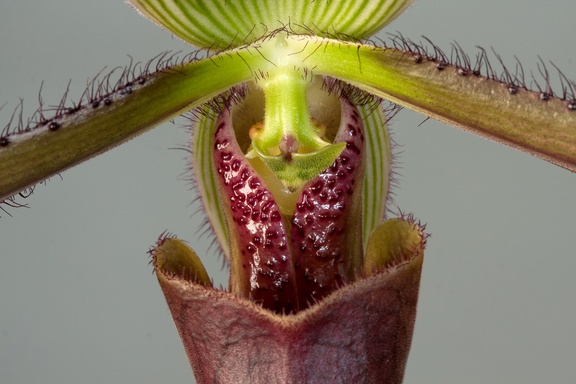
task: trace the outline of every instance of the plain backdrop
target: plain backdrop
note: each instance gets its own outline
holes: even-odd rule
[[[425,221],[432,236],[426,253],[414,341],[407,369],[405,383],[576,383],[576,247],[576,175],[533,157],[430,120],[405,110],[393,120],[400,186],[395,189],[397,206]],[[181,175],[189,171],[185,152],[169,149],[189,143],[185,121],[177,119],[101,156],[51,179],[28,200],[30,208],[13,210],[0,218],[0,383],[193,383],[192,373],[145,252],[165,229],[189,241],[200,254],[217,284],[226,284],[227,275],[214,251],[207,251],[211,238],[201,234],[194,193]],[[56,104],[72,78],[71,97],[79,97],[87,80],[102,69],[129,63],[129,55],[142,62],[164,50],[189,51],[190,47],[144,19],[119,0],[53,0],[49,2],[0,0],[0,105],[8,103],[0,113],[0,129],[8,120],[12,109],[22,97],[29,115],[34,108],[41,83],[46,104]],[[473,56],[477,45],[494,48],[513,69],[516,54],[527,74],[537,69],[538,55],[562,68],[568,77],[576,78],[576,44],[574,38],[575,1],[504,1],[420,0],[384,30],[419,40],[423,34],[448,51],[454,40]]]

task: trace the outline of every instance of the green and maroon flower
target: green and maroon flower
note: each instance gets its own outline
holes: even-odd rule
[[[185,41],[207,49],[206,57],[160,60],[153,74],[150,61],[140,73],[132,65],[124,70],[115,86],[110,84],[110,75],[90,83],[81,101],[65,107],[65,96],[49,119],[40,108],[30,124],[4,128],[0,134],[0,202],[12,203],[11,197],[35,183],[117,145],[179,114],[195,111],[191,154],[195,180],[207,215],[231,271],[228,290],[215,290],[199,258],[184,242],[163,234],[151,251],[156,272],[197,379],[201,383],[401,383],[413,330],[426,235],[413,217],[386,218],[391,172],[390,140],[380,97],[440,120],[528,152],[566,168],[576,171],[576,96],[571,82],[561,97],[544,90],[532,91],[513,79],[503,80],[482,71],[484,55],[474,69],[467,57],[450,64],[443,53],[430,54],[422,46],[401,38],[393,48],[361,43],[405,10],[412,0],[321,1],[317,0],[128,0],[138,11]]]
[[[309,10],[294,2],[237,2],[223,9],[198,2],[132,1],[140,11],[188,42],[217,48],[253,43],[272,67],[234,87],[196,113],[192,150],[194,174],[206,211],[230,267],[229,288],[226,292],[214,290],[197,255],[178,239],[162,236],[152,251],[155,268],[198,381],[208,383],[401,382],[412,334],[426,234],[410,217],[384,221],[390,180],[391,153],[386,118],[378,99],[333,78],[312,73],[299,59],[291,60],[291,41],[302,42],[331,30],[355,39],[367,37],[405,8],[408,2],[369,2],[373,9],[361,3],[346,9],[336,2],[310,4]],[[227,18],[238,22],[220,26],[212,22]],[[358,22],[376,9],[380,12],[368,22]]]

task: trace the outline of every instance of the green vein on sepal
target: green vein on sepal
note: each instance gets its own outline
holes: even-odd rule
[[[160,26],[168,30],[185,41],[197,46],[218,49],[233,47],[252,42],[273,30],[286,27],[294,33],[323,36],[337,36],[341,39],[356,40],[368,38],[394,19],[411,4],[414,0],[357,0],[353,1],[331,0],[237,0],[233,1],[223,0],[126,0],[142,14]]]

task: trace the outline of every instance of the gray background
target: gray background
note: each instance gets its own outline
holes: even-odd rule
[[[407,370],[406,383],[567,383],[576,381],[576,282],[575,278],[576,175],[532,157],[429,120],[419,127],[422,116],[404,110],[393,121],[394,138],[398,141],[400,185],[395,191],[397,206],[423,220],[432,234],[426,256],[414,342]],[[53,178],[29,200],[31,208],[10,211],[14,216],[0,219],[0,383],[192,383],[192,373],[145,253],[160,233],[167,229],[190,241],[202,256],[217,284],[225,284],[227,272],[220,272],[220,260],[205,251],[210,239],[200,236],[201,215],[195,214],[194,196],[187,182],[178,179],[188,168],[183,152],[168,149],[188,142],[182,119],[166,124],[106,154]],[[49,2],[0,0],[0,104],[9,103],[0,114],[2,122],[22,96],[30,113],[36,104],[37,91],[44,79],[44,101],[55,104],[72,78],[72,95],[79,96],[87,79],[105,66],[126,65],[129,54],[143,61],[163,50],[188,50],[187,46],[136,14],[119,0],[53,0]],[[554,61],[569,77],[576,78],[576,57],[573,21],[576,14],[576,1],[421,0],[387,28],[418,40],[423,33],[446,50],[454,39],[473,55],[475,44],[497,49],[511,66],[517,54],[527,71],[536,68],[537,55]]]

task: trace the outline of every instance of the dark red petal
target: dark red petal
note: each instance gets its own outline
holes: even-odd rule
[[[296,276],[300,307],[304,308],[327,295],[346,283],[352,281],[359,275],[362,264],[362,228],[361,201],[364,147],[363,124],[355,107],[342,97],[341,124],[334,142],[346,142],[346,147],[332,165],[306,184],[298,200],[292,221],[291,244]]]
[[[230,269],[230,284],[232,292],[251,299],[265,308],[281,313],[288,313],[298,308],[293,268],[287,236],[281,213],[272,195],[261,178],[248,162],[237,143],[232,126],[230,111],[224,108],[217,121],[214,142],[214,159],[219,185],[221,201],[227,213],[227,225],[230,237],[231,262]]]

